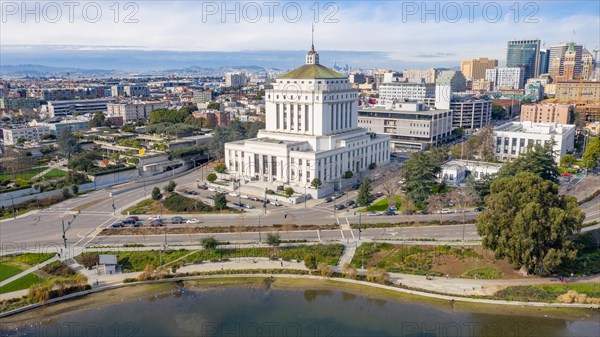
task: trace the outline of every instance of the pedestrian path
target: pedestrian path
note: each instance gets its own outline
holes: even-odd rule
[[[352,260],[355,253],[356,252],[357,244],[355,241],[352,242],[344,244],[344,251],[342,255],[339,260],[337,267],[343,267],[343,265],[347,263],[349,264]]]

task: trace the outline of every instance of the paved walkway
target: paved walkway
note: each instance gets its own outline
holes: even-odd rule
[[[10,283],[18,279],[36,271],[49,264],[55,261],[57,261],[60,259],[56,256],[43,262],[24,271],[5,280],[1,282],[0,283],[0,287]]]

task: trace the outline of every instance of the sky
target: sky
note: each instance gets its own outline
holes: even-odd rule
[[[73,65],[85,64],[82,58],[98,55],[129,55],[134,51],[138,51],[136,62],[131,67],[168,67],[168,58],[174,59],[173,65],[201,65],[202,57],[195,63],[194,57],[205,52],[229,52],[248,64],[266,65],[270,61],[273,67],[290,68],[303,62],[303,53],[311,47],[311,26],[314,25],[314,42],[323,64],[339,63],[370,68],[385,67],[398,69],[415,67],[458,66],[461,59],[481,57],[497,58],[503,66],[506,56],[506,41],[513,39],[540,39],[547,48],[556,43],[573,40],[584,45],[591,51],[600,45],[600,1],[336,1],[319,2],[311,1],[142,1],[119,2],[98,0],[92,2],[2,1],[0,11],[0,65],[30,63],[49,65],[65,65],[70,57]],[[96,68],[111,69],[111,63],[99,60]],[[127,62],[121,62],[112,68],[128,68]],[[281,52],[293,52],[294,57],[280,57]],[[157,54],[162,55],[162,62],[156,62]],[[244,60],[244,55],[258,58]],[[227,53],[222,62],[229,61]],[[181,63],[178,56],[187,61]]]

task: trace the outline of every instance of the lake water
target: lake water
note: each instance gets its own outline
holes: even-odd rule
[[[60,310],[52,318],[42,313],[28,312],[28,319],[36,319],[37,324],[0,323],[0,336],[104,336],[108,337],[133,336],[310,336],[462,336],[466,337],[475,336],[600,336],[600,325],[598,313],[591,312],[591,318],[582,320],[554,318],[548,318],[541,315],[532,316],[495,314],[496,306],[485,306],[489,313],[477,313],[454,310],[451,303],[433,305],[411,301],[403,302],[373,298],[340,290],[280,290],[267,287],[257,288],[224,288],[197,290],[180,286],[176,289],[166,290],[158,295],[147,295],[105,305],[90,303],[73,308]],[[17,316],[8,318],[15,322]]]

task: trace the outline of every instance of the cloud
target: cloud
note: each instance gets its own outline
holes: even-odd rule
[[[117,16],[112,2],[97,2],[103,12],[97,23],[88,22],[93,11],[82,12],[85,2],[75,9],[71,23],[63,8],[63,16],[55,23],[48,22],[49,14],[41,15],[38,24],[30,17],[23,23],[19,15],[7,16],[0,32],[1,44],[73,45],[97,48],[128,46],[143,50],[200,51],[285,50],[307,50],[310,45],[311,24],[315,22],[315,45],[318,50],[380,52],[381,59],[373,61],[419,64],[425,59],[431,59],[430,63],[456,64],[461,58],[488,57],[505,60],[507,40],[539,38],[549,47],[553,44],[569,40],[573,29],[577,32],[575,40],[593,49],[600,44],[597,28],[600,22],[598,2],[581,1],[561,2],[537,2],[535,14],[522,3],[518,13],[511,11],[512,2],[500,2],[502,16],[496,21],[492,7],[484,14],[487,2],[477,5],[471,18],[463,2],[458,2],[462,15],[456,16],[446,2],[359,1],[347,2],[334,2],[327,9],[322,1],[316,10],[313,2],[281,2],[271,9],[266,2],[246,2],[141,1],[131,3],[138,6],[125,8],[122,2]],[[255,16],[253,4],[258,4],[261,16]],[[412,3],[422,7],[413,15]],[[296,21],[295,14],[299,7],[301,12]],[[434,13],[427,14],[426,10],[434,9]],[[127,19],[138,23],[126,23]]]

